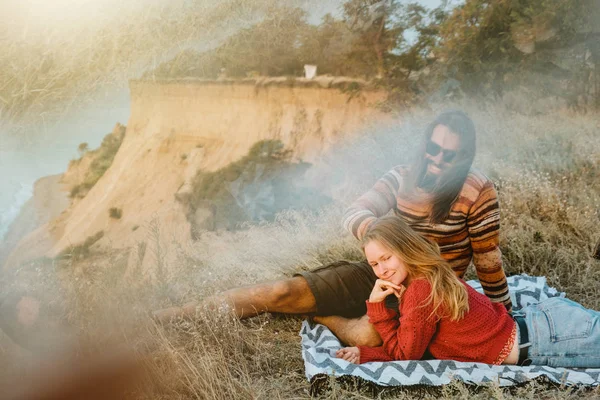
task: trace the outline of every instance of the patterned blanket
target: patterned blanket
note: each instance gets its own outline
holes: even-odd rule
[[[577,369],[555,368],[544,366],[497,366],[480,363],[451,361],[447,360],[376,362],[355,365],[335,357],[336,350],[342,347],[339,341],[328,328],[319,324],[311,326],[308,321],[303,321],[300,333],[302,340],[302,354],[305,365],[305,372],[309,381],[313,382],[327,375],[338,377],[352,376],[361,378],[381,386],[399,386],[422,385],[437,386],[450,383],[454,378],[470,384],[482,384],[496,381],[501,386],[508,386],[523,383],[533,379],[543,377],[558,384],[600,386],[600,369]],[[515,310],[551,297],[564,297],[564,294],[548,286],[544,277],[532,277],[525,275],[508,277],[509,290]],[[467,282],[478,291],[483,292],[480,284],[476,280]]]

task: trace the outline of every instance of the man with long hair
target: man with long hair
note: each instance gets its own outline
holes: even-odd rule
[[[415,231],[437,243],[444,258],[451,266],[458,277],[463,277],[469,265],[473,263],[486,295],[494,302],[502,302],[510,312],[511,303],[499,248],[499,209],[496,192],[492,183],[486,176],[472,168],[476,145],[475,127],[470,118],[462,111],[447,111],[436,117],[426,130],[422,149],[413,166],[396,166],[376,182],[373,187],[350,206],[344,215],[343,226],[360,240],[372,222],[391,211],[408,223]],[[267,312],[313,315],[315,321],[326,325],[344,342],[351,345],[378,345],[381,339],[365,317],[366,302],[377,278],[368,262],[353,263],[341,261],[284,280],[231,289],[211,298],[209,302],[227,303],[238,317],[243,318]],[[161,320],[195,313],[197,305],[192,303],[181,308],[177,307],[156,312],[154,317]],[[395,297],[390,295],[387,306],[396,308]]]

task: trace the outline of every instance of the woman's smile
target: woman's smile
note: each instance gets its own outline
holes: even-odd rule
[[[380,279],[392,282],[393,283],[399,285],[406,281],[408,274],[408,267],[401,258],[384,245],[375,240],[373,240],[365,245],[364,251],[368,262],[371,266],[376,276]]]

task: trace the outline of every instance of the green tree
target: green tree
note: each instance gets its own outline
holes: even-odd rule
[[[299,56],[299,50],[303,39],[310,28],[306,21],[306,14],[301,8],[283,7],[271,7],[267,13],[267,17],[255,25],[241,30],[224,41],[222,45],[212,50],[201,53],[189,50],[180,53],[172,60],[159,66],[155,71],[146,74],[150,76],[166,77],[197,76],[211,78],[216,78],[223,72],[230,77],[244,77],[251,73],[267,76],[298,75],[302,70],[302,66]]]
[[[228,40],[225,44],[217,49],[216,58],[227,71],[227,75],[238,76],[243,76],[250,71],[255,71],[265,76],[277,76],[297,73],[303,69],[298,60],[297,52],[300,46],[302,35],[307,28],[306,13],[298,8],[279,7],[272,9],[267,18],[253,27],[242,31]]]
[[[464,4],[456,8],[439,24],[439,43],[435,52],[446,74],[458,79],[466,92],[484,94],[502,94],[504,90],[526,84],[525,79],[530,79],[531,73],[545,74],[554,78],[573,79],[575,75],[564,63],[556,60],[564,57],[556,52],[561,49],[571,49],[578,41],[587,43],[585,51],[592,51],[592,43],[597,43],[599,37],[593,31],[595,26],[600,25],[600,18],[594,16],[600,6],[595,0],[466,0]],[[537,83],[536,90],[552,90],[551,85],[545,88]],[[562,95],[564,91],[555,86],[553,94]],[[572,61],[577,58],[570,55]]]
[[[347,56],[351,49],[353,35],[344,21],[336,19],[329,14],[323,17],[322,23],[318,26],[309,25],[303,34],[301,41],[302,43],[298,53],[301,65],[308,64],[313,64],[318,65],[318,74],[347,75],[356,75],[357,71],[347,61]]]
[[[343,19],[353,33],[352,48],[348,55],[349,60],[370,76],[375,76],[379,78],[385,78],[388,67],[386,59],[390,51],[398,48],[403,39],[404,26],[401,15],[402,7],[398,1],[392,0],[349,0],[343,6],[344,14]]]

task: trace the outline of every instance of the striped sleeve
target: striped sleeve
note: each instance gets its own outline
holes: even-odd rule
[[[369,225],[376,219],[386,214],[397,205],[397,201],[396,197],[399,191],[401,179],[400,167],[396,167],[388,172],[376,182],[374,186],[350,205],[346,210],[344,214],[342,223],[343,227],[358,239],[360,240],[366,231]]]
[[[483,186],[477,198],[470,208],[467,223],[473,254],[473,261],[479,279],[482,285],[485,294],[494,302],[502,302],[510,313],[512,306],[506,278],[502,263],[501,252],[499,248],[499,207],[497,194],[492,182],[488,180]]]

